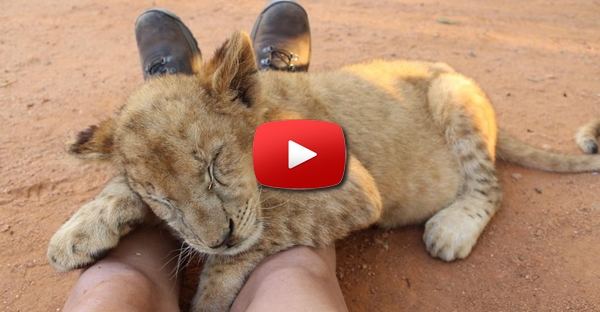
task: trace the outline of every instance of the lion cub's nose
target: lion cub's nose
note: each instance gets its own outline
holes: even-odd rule
[[[208,248],[215,249],[219,248],[227,244],[230,238],[233,231],[234,225],[233,221],[231,218],[229,222],[229,227],[223,229],[223,233],[220,238],[220,241],[217,245],[211,246]]]

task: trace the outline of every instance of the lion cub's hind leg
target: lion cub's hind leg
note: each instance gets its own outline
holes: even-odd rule
[[[461,186],[454,202],[434,215],[425,225],[424,240],[431,255],[449,261],[467,257],[484,228],[498,209],[501,202],[501,191],[494,164],[495,158],[494,154],[497,129],[493,110],[485,94],[471,79],[455,74],[443,74],[431,82],[428,92],[429,109],[435,123],[444,134],[448,145],[458,161],[461,172]]]

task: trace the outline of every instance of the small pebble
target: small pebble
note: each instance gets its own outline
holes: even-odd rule
[[[522,175],[518,173],[515,173],[510,176],[515,180],[519,180],[523,178],[523,176]]]
[[[438,18],[437,22],[438,21],[440,23],[450,25],[456,24],[456,22],[452,20],[445,18]]]

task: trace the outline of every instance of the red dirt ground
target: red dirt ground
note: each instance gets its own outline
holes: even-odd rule
[[[44,259],[48,239],[77,208],[98,193],[114,171],[105,165],[84,163],[66,156],[62,143],[79,130],[112,115],[134,87],[142,82],[132,28],[136,15],[153,6],[166,7],[179,14],[195,33],[206,59],[235,28],[249,30],[265,1],[249,1],[238,4],[222,1],[32,0],[24,1],[3,1],[0,13],[0,172],[0,311],[59,311],[78,273],[57,274]],[[347,63],[376,58],[400,58],[441,60],[476,79],[494,102],[501,127],[530,144],[565,153],[581,153],[571,139],[578,127],[600,113],[600,4],[599,0],[457,1],[414,0],[400,1],[305,1],[314,36],[311,71],[320,71]],[[561,175],[538,172],[499,162],[505,198],[502,210],[491,222],[468,260],[446,263],[429,257],[422,242],[422,226],[409,227],[387,232],[375,229],[357,233],[338,244],[338,273],[350,311],[600,311],[600,176],[596,173]]]

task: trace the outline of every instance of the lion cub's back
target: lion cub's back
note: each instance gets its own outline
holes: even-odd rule
[[[373,61],[348,65],[341,68],[342,72],[350,72],[370,81],[375,82],[382,86],[392,84],[399,79],[404,79],[409,81],[424,80],[430,80],[442,73],[457,73],[454,69],[445,63],[439,62],[414,61],[404,60],[396,60],[392,61],[380,60],[373,60]]]

